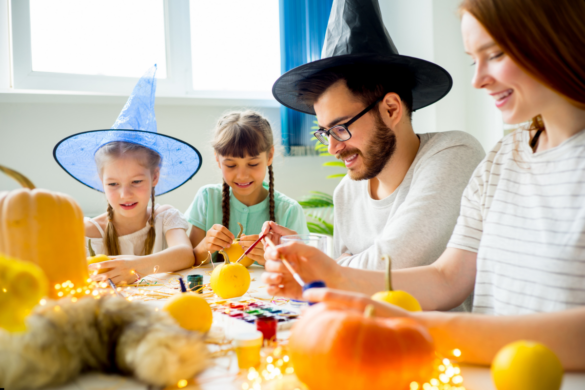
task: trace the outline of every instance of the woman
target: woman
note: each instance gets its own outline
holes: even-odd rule
[[[379,316],[411,316],[427,326],[434,337],[438,350],[443,353],[459,348],[465,361],[488,365],[499,349],[510,342],[522,339],[540,341],[556,352],[566,370],[585,370],[585,256],[585,52],[585,3],[568,0],[465,0],[461,6],[464,44],[475,65],[474,87],[485,89],[493,98],[507,123],[531,122],[530,128],[518,130],[498,143],[476,170],[463,196],[460,217],[447,249],[435,263],[429,266],[393,271],[394,288],[408,291],[417,298],[425,310],[447,310],[459,305],[475,288],[473,312],[487,315],[441,313],[437,312],[409,313],[393,306],[374,302]],[[384,290],[384,279],[382,273],[344,268],[314,249],[298,243],[268,250],[264,280],[270,285],[269,293],[300,297],[300,289],[278,260],[282,256],[286,257],[305,280],[324,279],[328,287],[369,294]],[[304,299],[324,302],[331,306],[360,310],[372,302],[367,296],[328,289],[312,289],[303,294]],[[271,225],[274,234],[286,234],[277,226]]]

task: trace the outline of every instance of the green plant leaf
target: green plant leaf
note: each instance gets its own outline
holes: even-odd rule
[[[331,162],[326,162],[321,165],[326,166],[339,167],[346,168],[345,163],[341,161],[329,161]]]
[[[325,178],[329,179],[338,178],[342,178],[346,176],[346,173],[339,173],[341,174],[337,174],[329,175]]]

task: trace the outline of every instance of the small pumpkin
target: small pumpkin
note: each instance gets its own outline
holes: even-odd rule
[[[0,254],[0,308],[0,327],[12,332],[17,332],[26,330],[25,321],[26,318],[43,297],[47,296],[49,287],[47,279],[43,271],[35,264],[11,258]]]
[[[208,332],[211,327],[213,320],[213,316],[211,308],[206,299],[197,294],[190,292],[177,294],[170,298],[164,306],[164,310],[168,312],[177,322],[183,328],[191,331]]]
[[[251,280],[249,272],[241,263],[230,263],[230,258],[227,253],[222,250],[218,252],[223,255],[225,262],[215,267],[211,275],[210,283],[213,290],[218,296],[224,299],[234,298],[242,296],[248,291]]]
[[[388,264],[386,271],[386,291],[379,292],[373,295],[371,299],[381,302],[383,302],[395,305],[409,311],[422,311],[422,308],[417,300],[410,294],[401,290],[393,290],[392,285],[392,275],[391,271],[392,267],[392,262],[390,256],[385,256]]]
[[[245,251],[239,242],[242,234],[243,234],[243,228],[242,223],[238,222],[239,228],[240,226],[240,231],[236,238],[232,244],[229,248],[224,249],[224,251],[234,262],[238,259],[243,255]],[[241,264],[247,268],[255,262],[246,256],[240,260],[239,264]]]
[[[108,256],[103,254],[97,255],[95,253],[92,247],[91,243],[91,239],[88,239],[88,248],[90,255],[87,259],[88,266],[90,264],[100,263],[102,262],[111,260]],[[108,268],[104,267],[100,267],[100,268],[97,272],[99,275],[108,271]]]
[[[75,288],[82,287],[87,284],[88,274],[84,242],[84,229],[83,214],[76,201],[67,195],[35,188],[31,181],[19,173],[0,165],[0,170],[16,180],[25,188],[7,192],[0,192],[0,252],[12,257],[37,264],[45,273],[51,286],[69,281],[74,284]],[[58,298],[57,290],[51,288],[48,295],[53,298]]]
[[[317,305],[306,310],[301,318],[293,327],[289,341],[290,356],[296,375],[312,390],[329,390],[383,389],[404,390],[408,389],[411,382],[424,383],[432,377],[435,356],[432,339],[427,330],[415,321],[407,318],[381,319],[373,316],[373,306],[368,306],[365,313],[347,310],[332,310],[323,305]]]

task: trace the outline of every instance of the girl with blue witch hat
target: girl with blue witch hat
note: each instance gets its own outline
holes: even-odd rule
[[[109,256],[111,260],[89,266],[91,272],[100,269],[104,272],[92,276],[96,281],[111,279],[115,284],[130,283],[145,275],[157,272],[170,272],[190,267],[194,262],[193,249],[186,232],[189,225],[180,212],[171,206],[155,204],[155,196],[169,192],[181,186],[199,170],[202,161],[200,153],[192,146],[180,140],[157,133],[154,105],[156,85],[156,64],[138,82],[112,129],[91,131],[72,135],[59,142],[54,149],[54,157],[61,167],[77,180],[89,187],[105,193],[108,203],[107,212],[93,219],[85,218],[86,240],[95,252]]]

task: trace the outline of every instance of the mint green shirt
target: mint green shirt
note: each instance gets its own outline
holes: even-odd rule
[[[193,201],[185,213],[186,221],[207,232],[215,224],[222,224],[223,213],[222,208],[222,184],[212,184],[200,188]],[[270,220],[269,209],[269,199],[268,195],[261,203],[249,207],[237,200],[230,187],[230,218],[229,229],[236,237],[240,230],[237,223],[240,222],[244,228],[243,235],[261,234],[263,223]],[[299,234],[309,234],[303,209],[296,201],[277,191],[274,191],[275,211],[275,222],[295,231]],[[267,183],[263,183],[264,187],[268,188]]]

